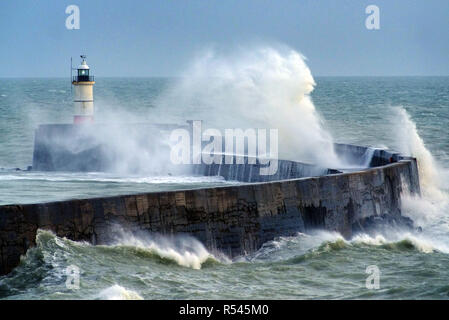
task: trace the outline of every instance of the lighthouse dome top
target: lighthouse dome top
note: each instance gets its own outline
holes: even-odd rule
[[[78,66],[79,71],[81,68],[81,70],[84,69],[90,69],[85,60],[84,60],[80,63],[82,64]]]

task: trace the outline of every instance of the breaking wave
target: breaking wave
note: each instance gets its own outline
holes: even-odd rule
[[[366,254],[366,250],[384,250],[394,252],[399,252],[415,251],[426,254],[434,253],[441,252],[439,253],[449,254],[449,247],[443,242],[430,238],[423,234],[416,234],[414,233],[397,230],[388,235],[376,234],[372,235],[364,234],[358,234],[349,240],[347,240],[337,232],[317,231],[311,234],[307,234],[299,233],[295,236],[287,237],[280,237],[272,241],[265,243],[262,248],[252,255],[238,261],[241,262],[246,261],[255,263],[260,262],[299,263],[316,259],[324,259],[329,255],[334,255],[340,251],[353,254],[357,251]]]
[[[256,128],[279,129],[279,153],[281,158],[310,162],[331,167],[338,166],[339,160],[334,150],[332,136],[324,127],[323,120],[316,109],[310,95],[314,88],[315,82],[303,56],[294,50],[286,47],[278,48],[267,46],[258,46],[228,51],[213,48],[203,51],[185,72],[180,80],[159,99],[158,104],[160,110],[166,110],[173,105],[182,105],[184,120],[194,115],[198,119],[205,120],[208,126],[219,129],[234,128]]]
[[[25,255],[21,257],[20,264],[8,275],[0,278],[0,297],[7,297],[12,298],[26,290],[31,297],[35,294],[39,299],[39,292],[53,287],[56,293],[68,293],[64,283],[67,279],[67,267],[76,266],[80,269],[81,285],[94,281],[96,287],[101,286],[105,288],[100,292],[91,292],[89,297],[81,296],[74,298],[83,299],[87,298],[98,299],[139,299],[138,291],[133,288],[124,288],[117,284],[110,284],[110,274],[121,274],[131,265],[142,272],[149,272],[162,266],[177,266],[182,269],[199,270],[203,265],[208,266],[219,264],[226,261],[224,257],[217,258],[207,251],[199,241],[191,237],[183,236],[168,237],[143,234],[136,236],[126,232],[121,232],[113,244],[94,246],[86,242],[77,242],[62,238],[49,231],[38,229],[36,239],[36,246],[29,249]],[[100,274],[93,279],[89,279],[93,274]]]
[[[405,109],[401,107],[398,107],[393,109],[396,132],[395,136],[397,143],[400,152],[406,155],[410,155],[416,158],[418,167],[421,190],[421,195],[411,195],[405,190],[401,196],[401,202],[402,214],[409,217],[414,221],[416,225],[423,227],[423,233],[427,238],[429,242],[438,243],[438,247],[444,252],[449,253],[447,249],[449,242],[449,200],[448,185],[445,177],[449,176],[447,171],[436,161],[432,154],[427,148],[423,140],[420,136],[415,123]]]
[[[416,158],[418,162],[418,166],[420,182],[425,196],[433,197],[433,198],[442,196],[441,192],[442,182],[440,179],[440,173],[441,169],[428,149],[427,149],[423,140],[419,134],[415,124],[405,109],[401,107],[393,108],[395,115],[396,141],[400,152],[405,155],[410,155]]]
[[[117,226],[116,234],[116,238],[112,247],[120,249],[127,249],[134,250],[138,254],[154,258],[160,261],[169,263],[174,262],[178,265],[195,269],[201,269],[201,267],[206,261],[211,260],[218,261],[204,246],[201,242],[190,236],[184,235],[162,236],[164,235],[143,235],[137,236]]]

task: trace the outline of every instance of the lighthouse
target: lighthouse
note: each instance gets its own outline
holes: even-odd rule
[[[77,73],[72,79],[72,84],[74,87],[74,105],[75,109],[74,116],[74,124],[90,123],[94,122],[93,121],[94,108],[93,101],[93,85],[95,84],[94,77],[90,73],[90,69],[87,64],[85,55],[81,55],[82,62],[77,68]]]

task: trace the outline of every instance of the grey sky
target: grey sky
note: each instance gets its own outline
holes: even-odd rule
[[[449,0],[418,1],[414,0],[373,0],[369,1],[341,0],[290,1],[246,0],[188,0],[118,1],[50,0],[42,1],[20,0],[0,0],[0,58],[2,62],[0,77],[68,76],[70,55],[78,62],[79,54],[87,54],[89,63],[94,66],[94,74],[98,76],[174,76],[204,47],[215,45],[220,49],[257,43],[268,44],[279,43],[287,45],[305,55],[313,75],[449,75]],[[367,30],[365,26],[365,7],[375,3],[380,9],[380,30]],[[66,15],[65,10],[70,3],[80,7],[80,30],[67,30],[65,26]]]

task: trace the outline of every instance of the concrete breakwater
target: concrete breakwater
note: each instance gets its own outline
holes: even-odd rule
[[[82,240],[97,244],[107,243],[113,238],[112,229],[117,224],[130,231],[144,230],[166,234],[185,233],[195,237],[212,250],[219,250],[230,256],[236,256],[257,250],[262,244],[279,236],[286,236],[315,229],[334,230],[349,238],[355,232],[369,229],[376,221],[400,224],[411,226],[412,222],[401,215],[400,194],[405,191],[420,194],[419,180],[416,159],[383,150],[376,150],[350,145],[336,145],[336,151],[366,161],[363,155],[369,154],[369,168],[351,172],[319,168],[291,161],[279,161],[279,173],[274,179],[258,182],[251,173],[256,171],[254,165],[196,165],[191,168],[193,173],[208,175],[222,174],[226,179],[235,179],[249,183],[243,185],[163,192],[157,192],[36,204],[0,206],[0,274],[6,274],[19,264],[20,258],[35,242],[37,230],[41,228],[54,231],[56,235],[77,241]]]

